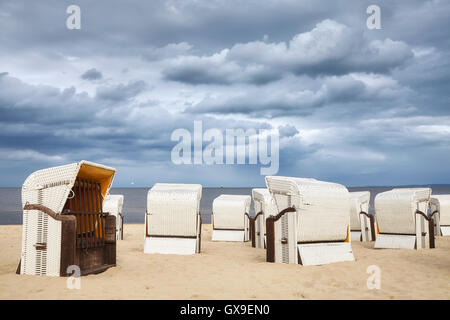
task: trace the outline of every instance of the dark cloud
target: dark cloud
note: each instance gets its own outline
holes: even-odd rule
[[[82,30],[68,30],[65,25],[70,0],[29,2],[5,0],[0,2],[0,123],[0,157],[1,185],[20,185],[29,171],[47,166],[87,159],[115,166],[120,170],[116,183],[127,186],[132,178],[137,185],[147,186],[162,179],[174,182],[198,182],[208,185],[264,185],[258,166],[174,166],[170,160],[170,151],[175,143],[169,139],[174,129],[185,128],[192,132],[194,120],[202,120],[204,129],[215,128],[222,132],[228,128],[278,129],[280,133],[280,174],[306,176],[352,184],[449,183],[450,169],[442,165],[450,156],[450,96],[450,44],[447,18],[450,13],[450,2],[413,0],[407,3],[385,0],[377,1],[382,11],[382,30],[369,30],[366,26],[367,1],[277,1],[240,0],[194,1],[76,1],[82,11]]]
[[[286,125],[278,127],[278,130],[281,137],[290,137],[294,136],[299,133],[299,132],[296,127],[288,124],[286,124]]]
[[[97,97],[104,100],[123,101],[128,100],[134,97],[145,90],[148,86],[145,82],[140,80],[141,81],[136,81],[126,84],[122,84],[107,86],[101,86],[97,88]]]
[[[88,70],[81,75],[81,78],[85,80],[97,80],[102,79],[103,76],[101,72],[94,68],[92,68]]]
[[[278,80],[286,73],[314,76],[327,75],[342,75],[350,72],[387,73],[392,69],[400,67],[409,59],[413,57],[413,53],[406,43],[389,39],[366,41],[361,31],[356,32],[347,26],[332,20],[327,19],[319,23],[310,31],[295,35],[289,42],[269,43],[262,41],[257,41],[235,45],[229,49],[225,49],[210,56],[180,56],[170,62],[163,72],[166,79],[193,84],[230,84],[238,82],[248,82],[254,84],[263,84]]]

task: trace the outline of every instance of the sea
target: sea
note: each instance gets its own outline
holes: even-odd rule
[[[144,223],[144,217],[146,209],[146,199],[149,188],[112,188],[110,194],[120,194],[124,195],[124,201],[123,214],[125,223]],[[21,188],[14,188],[0,187],[0,225],[7,225],[22,224],[21,195]],[[251,195],[252,188],[220,188],[204,187],[202,191],[202,196],[200,204],[200,210],[202,217],[202,221],[207,224],[211,222],[212,201],[221,194]],[[373,201],[376,194],[392,189],[394,186],[378,186],[376,187],[348,187],[348,191],[370,191],[371,195],[371,205],[369,211],[373,213]],[[395,186],[396,187],[431,187],[434,194],[450,194],[450,185],[422,185],[420,186]],[[250,215],[254,215],[253,203],[250,211]]]

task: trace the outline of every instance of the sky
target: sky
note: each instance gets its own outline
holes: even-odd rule
[[[176,129],[185,129],[193,134],[194,121],[201,121],[204,130],[249,129],[279,131],[279,175],[312,178],[355,186],[424,184],[450,184],[450,1],[402,1],[198,0],[166,1],[0,0],[0,186],[21,186],[26,177],[36,170],[75,162],[85,159],[117,168],[114,187],[146,187],[158,182],[200,183],[204,186],[264,186],[261,164],[175,164],[170,156],[177,142],[170,138]],[[66,9],[74,3],[81,9],[81,29],[68,29]],[[381,29],[368,29],[366,8],[372,4],[380,6]]]

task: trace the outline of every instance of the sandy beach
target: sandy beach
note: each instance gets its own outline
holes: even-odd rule
[[[211,242],[211,225],[204,225],[202,233],[202,254],[190,256],[164,255],[147,255],[143,253],[144,227],[139,224],[126,224],[124,230],[124,241],[118,241],[117,254],[117,266],[97,275],[91,275],[81,278],[81,289],[68,290],[66,284],[67,278],[59,278],[32,276],[22,276],[14,274],[20,257],[21,229],[19,225],[0,226],[0,236],[2,247],[0,254],[0,299],[450,299],[450,238],[436,237],[436,249],[416,251],[416,250],[373,249],[373,243],[352,242],[356,262],[337,263],[321,266],[304,267],[299,265],[275,264],[265,262],[265,250],[252,248],[250,243],[235,243]],[[378,265],[381,270],[381,290],[368,290],[366,283],[369,275],[366,271],[369,265]]]

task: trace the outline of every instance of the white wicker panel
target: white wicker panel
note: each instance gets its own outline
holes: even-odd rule
[[[38,234],[37,230],[38,220],[38,211],[33,211],[25,210],[23,216],[22,246],[21,265],[21,274],[35,275],[36,265],[36,251],[34,246],[38,241]]]
[[[272,177],[268,176],[266,182],[269,189],[276,201],[279,212],[288,206],[295,205],[298,213],[298,242],[326,241],[344,241],[347,237],[347,231],[349,226],[350,204],[348,190],[342,185],[305,178],[278,177],[276,176]]]
[[[302,265],[306,266],[315,265],[321,265],[338,262],[351,261],[355,260],[350,243],[340,242],[335,243],[326,243],[304,244],[299,244],[298,248],[301,259]]]
[[[244,242],[245,240],[245,232],[240,230],[213,230],[212,233],[212,241],[219,241],[238,242]]]
[[[375,248],[383,248],[406,249],[414,249],[416,242],[416,235],[405,235],[383,234],[378,234],[376,240],[375,244]]]
[[[107,195],[104,200],[103,203],[103,212],[107,212],[116,217],[116,240],[123,240],[121,239],[122,229],[122,218],[120,214],[122,214],[123,205],[124,197],[123,195]]]
[[[47,242],[47,247],[46,276],[60,276],[60,271],[61,249],[61,230],[62,222],[48,216],[48,224]]]
[[[201,186],[197,185],[173,185],[172,189],[169,184],[157,184],[148,192],[147,203],[148,235],[155,235],[178,236],[195,236],[198,234],[197,223],[201,193]]]
[[[361,231],[351,231],[351,241],[361,241]]]
[[[438,204],[436,208],[439,212],[440,224],[444,226],[449,225],[450,225],[450,195],[433,195],[432,197],[433,203],[437,203]]]
[[[440,227],[442,236],[450,236],[450,226],[442,226]]]
[[[156,238],[146,237],[144,245],[144,253],[151,254],[171,254],[188,255],[195,254],[197,249],[197,239],[167,238]]]
[[[72,187],[74,183],[79,169],[79,164],[77,163],[56,167],[40,170],[33,173],[27,178],[22,187],[22,205],[24,206],[26,203],[35,204],[37,200],[38,193],[42,194],[42,202],[41,204],[51,209],[56,213],[60,213],[62,210]]]
[[[243,230],[246,228],[245,221],[245,213],[250,211],[249,210],[251,200],[251,196],[239,195],[221,195],[213,201],[214,228],[221,229],[226,229]]]
[[[415,212],[418,207],[425,211],[426,201],[430,198],[431,192],[431,188],[422,188],[418,189],[414,188],[405,188],[403,189],[395,189],[378,194],[375,198],[375,210],[380,233],[395,234],[409,234],[413,235],[416,233],[415,222]],[[422,203],[423,208],[418,206],[420,200]]]

